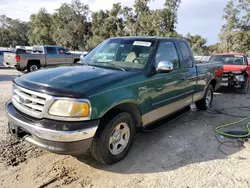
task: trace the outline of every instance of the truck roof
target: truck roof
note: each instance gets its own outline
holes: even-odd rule
[[[55,45],[35,45],[32,47],[59,47],[61,46]]]
[[[243,56],[246,54],[242,53],[218,53],[216,54],[212,54],[215,55],[230,55]]]
[[[144,40],[148,39],[149,40],[164,40],[168,39],[173,40],[185,41],[186,43],[186,40],[185,39],[170,37],[166,37],[150,36],[127,36],[123,37],[113,37],[109,39],[129,39],[140,40],[140,39]]]

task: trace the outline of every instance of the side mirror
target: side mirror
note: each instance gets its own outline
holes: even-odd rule
[[[170,61],[160,61],[157,66],[156,69],[157,72],[160,73],[167,72],[171,72],[173,69],[173,63]]]

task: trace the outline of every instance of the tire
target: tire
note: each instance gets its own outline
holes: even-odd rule
[[[90,148],[91,155],[99,162],[105,164],[111,165],[116,163],[123,159],[127,154],[132,144],[132,141],[135,134],[135,122],[133,118],[129,113],[124,112],[119,114],[114,118],[105,124],[103,128],[98,129],[95,136],[94,135],[93,141]],[[119,131],[124,133],[119,134],[115,134],[119,132]],[[123,143],[124,148],[120,143]]]
[[[206,90],[204,97],[200,100],[195,103],[197,109],[200,110],[207,110],[211,105],[213,101],[213,86],[211,85],[209,85]]]
[[[245,80],[240,91],[240,93],[245,94],[249,93],[248,92],[249,86],[248,77],[245,77]]]
[[[40,69],[40,64],[35,62],[30,62],[32,63],[28,63],[27,70],[28,72],[32,72],[36,71]]]

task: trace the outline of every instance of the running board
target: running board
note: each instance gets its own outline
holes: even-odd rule
[[[169,123],[176,120],[180,118],[189,112],[190,112],[191,109],[189,105],[188,107],[186,107],[180,110],[175,113],[160,119],[160,120],[157,121],[153,123],[141,128],[142,132],[150,132],[155,131],[163,127]]]

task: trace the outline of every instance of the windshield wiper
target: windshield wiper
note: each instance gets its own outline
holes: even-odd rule
[[[94,62],[89,65],[93,66],[91,65],[95,66],[99,66],[101,64],[105,64],[110,65],[112,66],[110,68],[114,68],[118,70],[122,70],[122,71],[126,72],[126,69],[125,69],[114,64],[109,62]],[[108,68],[107,66],[100,66],[101,67],[107,67]],[[98,64],[98,65],[94,65],[97,64]]]
[[[126,72],[126,69],[125,69],[114,64],[109,62],[106,62],[104,63],[110,65],[119,70],[121,70],[125,72]]]

